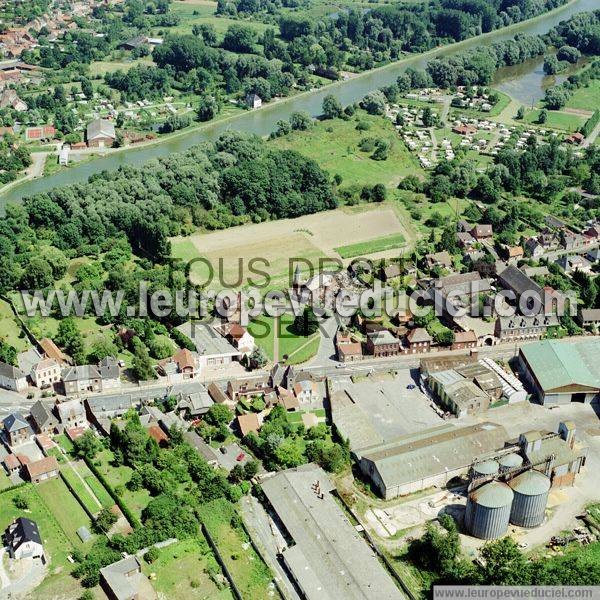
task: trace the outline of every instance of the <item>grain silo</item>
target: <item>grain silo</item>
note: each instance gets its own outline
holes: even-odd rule
[[[519,454],[515,453],[511,453],[505,455],[498,459],[498,461],[500,468],[500,472],[504,472],[516,468],[521,467],[523,463],[523,458]]]
[[[472,491],[468,497],[465,518],[465,525],[470,534],[481,539],[495,539],[505,534],[508,528],[513,498],[513,491],[507,484],[497,481],[492,481]]]
[[[549,491],[551,484],[550,479],[540,472],[533,470],[529,470],[511,480],[509,484],[515,494],[510,516],[510,522],[515,525],[528,528],[536,527],[542,524],[545,514]]]
[[[472,468],[472,477],[475,478],[479,477],[486,476],[496,475],[499,471],[499,465],[497,461],[490,459],[474,464]]]

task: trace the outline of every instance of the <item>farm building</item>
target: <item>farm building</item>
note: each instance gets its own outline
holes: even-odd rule
[[[494,452],[503,448],[508,437],[506,430],[500,425],[487,422],[465,427],[456,427],[451,424],[445,424],[413,434],[406,435],[390,442],[364,448],[357,457],[361,471],[371,480],[383,498],[388,499],[436,486],[442,486],[448,483],[452,478],[466,474],[469,470],[475,458]]]
[[[567,404],[571,402],[588,403],[600,400],[600,363],[597,358],[600,353],[600,338],[591,338],[575,342],[550,340],[527,344],[519,349],[519,367],[523,376],[533,389],[538,401],[544,405]]]

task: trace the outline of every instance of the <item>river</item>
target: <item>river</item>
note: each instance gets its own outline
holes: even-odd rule
[[[154,144],[111,153],[104,156],[46,177],[25,181],[6,190],[0,197],[0,211],[7,203],[18,202],[24,197],[49,190],[54,187],[84,181],[90,176],[103,170],[112,170],[124,165],[140,165],[151,159],[183,151],[202,141],[215,139],[226,130],[233,129],[264,136],[273,131],[278,120],[288,118],[293,111],[305,111],[314,116],[320,115],[323,98],[328,94],[333,94],[345,105],[358,101],[367,93],[394,82],[398,75],[409,67],[424,68],[431,58],[457,53],[480,45],[512,38],[518,33],[539,34],[545,33],[561,21],[581,12],[598,9],[598,0],[575,0],[567,5],[551,13],[514,26],[433,50],[424,54],[415,55],[377,69],[363,73],[350,79],[332,84],[313,92],[306,92],[293,97],[269,104],[260,109],[215,122]]]

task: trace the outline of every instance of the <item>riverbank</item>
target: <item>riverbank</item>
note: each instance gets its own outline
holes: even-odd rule
[[[105,170],[113,170],[125,165],[138,166],[151,159],[186,150],[201,141],[215,139],[224,132],[233,129],[264,136],[270,133],[279,119],[287,119],[293,111],[305,111],[314,116],[320,115],[322,99],[329,94],[334,94],[343,105],[358,101],[368,92],[392,83],[398,75],[409,67],[424,68],[429,60],[438,56],[454,54],[483,43],[511,38],[517,33],[538,34],[546,32],[564,18],[596,8],[595,0],[572,0],[564,5],[537,17],[463,41],[436,48],[422,54],[408,56],[400,60],[359,74],[349,79],[335,82],[314,90],[307,91],[269,103],[258,109],[197,125],[150,142],[115,150],[105,156],[48,177],[24,182],[7,190],[0,190],[0,211],[8,202],[18,202],[25,196],[47,191],[54,187],[87,180],[90,175]]]

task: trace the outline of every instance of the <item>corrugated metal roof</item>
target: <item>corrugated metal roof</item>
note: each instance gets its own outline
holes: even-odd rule
[[[525,345],[520,349],[544,392],[571,385],[579,385],[596,389],[600,389],[600,362],[598,358],[600,354],[600,338],[594,338],[575,342],[568,342],[556,340],[547,340]]]
[[[478,504],[490,508],[500,508],[511,504],[513,499],[513,490],[507,485],[501,482],[496,481],[492,481],[475,490],[471,494],[471,499]]]
[[[516,477],[509,482],[509,486],[515,491],[523,495],[530,495],[532,496],[546,493],[550,489],[551,483],[549,478],[538,471],[533,470],[529,470]]]

